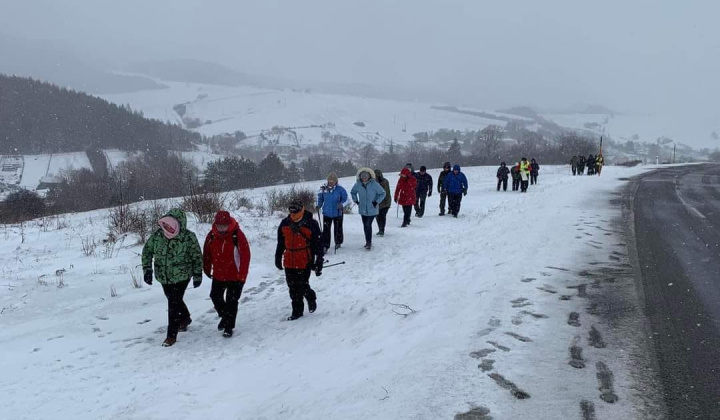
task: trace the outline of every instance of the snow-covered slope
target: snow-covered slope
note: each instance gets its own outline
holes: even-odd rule
[[[381,147],[391,139],[397,144],[403,144],[413,139],[412,133],[442,129],[477,130],[491,124],[505,125],[508,116],[486,110],[486,114],[497,115],[497,119],[432,109],[433,104],[418,102],[407,102],[286,90],[271,90],[248,87],[232,87],[168,82],[162,82],[170,87],[161,91],[149,91],[116,95],[103,95],[105,99],[120,104],[129,104],[132,108],[143,111],[145,116],[175,122],[182,122],[181,116],[172,107],[183,103],[186,108],[184,116],[198,119],[204,124],[195,130],[205,135],[232,133],[239,130],[250,136],[257,135],[276,126],[295,128],[303,145],[317,144],[322,141],[322,131],[339,134],[364,142],[370,141]]]
[[[194,321],[173,348],[161,348],[166,322],[166,301],[158,284],[138,289],[131,287],[131,272],[140,275],[140,247],[129,238],[110,256],[101,244],[92,256],[83,256],[81,241],[101,241],[107,230],[107,209],[66,216],[43,228],[37,222],[0,228],[0,373],[3,417],[15,419],[171,419],[241,418],[246,419],[448,419],[475,406],[486,407],[494,419],[580,419],[580,402],[586,400],[601,419],[642,419],[646,404],[636,390],[644,388],[629,361],[640,351],[636,343],[625,342],[623,316],[608,322],[598,315],[597,298],[610,292],[631,300],[635,290],[627,274],[624,242],[611,220],[619,214],[604,198],[626,178],[643,170],[606,167],[602,177],[570,177],[568,167],[542,167],[539,186],[531,186],[527,194],[494,191],[494,167],[467,168],[470,186],[458,219],[436,217],[437,193],[428,200],[427,216],[400,230],[393,206],[385,238],[375,238],[373,251],[365,252],[359,215],[345,217],[345,244],[339,253],[326,256],[330,263],[345,261],[345,265],[330,268],[310,281],[318,295],[319,310],[295,322],[284,321],[291,308],[283,274],[273,267],[277,216],[261,217],[250,211],[234,211],[251,243],[253,257],[233,339],[224,339],[215,327],[218,320],[208,296],[210,280],[185,294]],[[615,374],[611,392],[620,399],[612,405],[601,400],[596,375],[601,361]],[[582,348],[585,368],[570,367],[570,346]],[[190,221],[189,226],[202,240],[210,226]],[[588,338],[591,326],[602,336],[603,346]],[[577,326],[567,324],[572,311],[580,315]],[[264,189],[247,193],[256,200],[263,197]],[[615,270],[612,280],[598,274],[604,270]],[[404,317],[403,311],[401,304],[417,311]],[[340,183],[350,188],[352,181],[344,178]],[[639,336],[636,325],[629,337]]]

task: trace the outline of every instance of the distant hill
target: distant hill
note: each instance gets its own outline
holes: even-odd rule
[[[141,112],[131,110],[125,106],[113,104],[96,97],[28,78],[0,74],[0,154],[49,153],[84,151],[90,148],[102,149],[113,148],[124,150],[142,150],[153,149],[188,150],[193,149],[193,142],[200,140],[201,135],[186,130],[178,126],[144,118]]]
[[[134,63],[128,67],[131,72],[143,74],[167,81],[171,81],[228,86],[253,86],[271,88],[279,88],[288,87],[289,83],[276,78],[255,75],[244,73],[219,64],[191,59],[178,59],[174,60]]]
[[[59,45],[55,45],[48,42],[24,40],[0,34],[0,73],[34,78],[44,80],[57,85],[95,94],[125,93],[151,89],[159,89],[165,87],[145,77],[114,74],[105,70],[100,63],[82,59],[72,51]]]

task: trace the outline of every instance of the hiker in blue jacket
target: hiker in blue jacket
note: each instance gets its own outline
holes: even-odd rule
[[[372,225],[373,221],[379,212],[379,204],[384,200],[386,193],[382,186],[376,180],[376,176],[373,170],[368,168],[360,168],[357,173],[358,180],[351,190],[352,199],[355,203],[362,218],[366,243],[365,249],[370,250],[372,247]]]
[[[334,225],[334,241],[336,250],[341,247],[344,238],[343,231],[343,210],[348,197],[346,190],[338,184],[338,178],[334,171],[327,176],[327,184],[323,185],[318,194],[317,207],[322,209],[323,221],[323,226],[321,242],[326,254],[330,248],[331,238],[331,231]]]
[[[457,218],[460,208],[462,197],[467,194],[468,186],[467,178],[460,170],[460,165],[455,164],[452,171],[444,177],[443,186],[444,190],[447,191],[449,200],[449,210],[453,217]]]

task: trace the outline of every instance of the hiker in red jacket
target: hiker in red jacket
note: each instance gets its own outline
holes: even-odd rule
[[[235,326],[239,300],[247,278],[251,256],[248,242],[237,221],[226,211],[219,211],[216,215],[211,231],[207,236],[204,244],[203,257],[203,268],[205,273],[212,281],[210,297],[221,320],[218,326],[218,330],[224,330],[223,337],[232,337]]]
[[[402,206],[404,215],[402,227],[407,227],[411,221],[411,215],[413,207],[416,203],[416,196],[417,180],[409,168],[404,167],[399,175],[400,177],[397,184],[394,196],[394,202]]]

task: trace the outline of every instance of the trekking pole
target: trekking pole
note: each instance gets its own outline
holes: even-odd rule
[[[324,266],[323,265],[323,269],[336,266],[340,265],[344,265],[345,263],[345,261],[337,263],[336,263]]]

